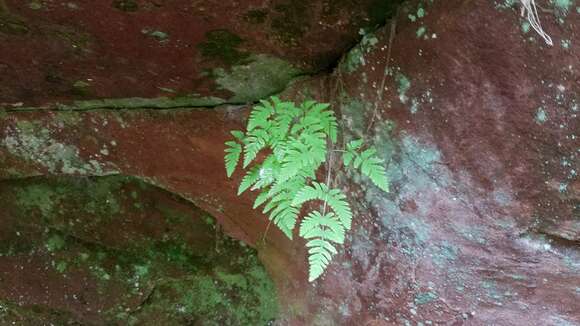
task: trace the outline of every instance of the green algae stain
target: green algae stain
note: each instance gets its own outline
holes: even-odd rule
[[[290,0],[288,1],[284,1],[274,5],[274,11],[271,18],[270,28],[274,37],[287,46],[296,46],[299,44],[299,40],[308,30],[312,21],[312,11],[309,7],[311,1],[305,0]]]
[[[46,244],[45,245],[46,249],[50,252],[54,252],[59,251],[64,249],[66,245],[66,242],[64,238],[60,234],[56,233],[54,233],[46,240]]]
[[[28,224],[36,217],[34,224],[49,230],[37,246],[51,257],[51,267],[66,279],[69,272],[82,272],[89,276],[85,282],[95,282],[98,294],[115,301],[112,310],[102,312],[107,324],[147,324],[170,325],[193,324],[201,320],[204,325],[266,325],[276,318],[278,311],[276,290],[270,278],[260,263],[254,250],[240,246],[239,242],[218,234],[217,229],[204,223],[191,223],[194,215],[172,209],[164,210],[174,217],[172,222],[167,224],[173,231],[165,231],[153,238],[149,231],[160,227],[159,223],[146,218],[141,221],[145,212],[135,210],[131,204],[142,198],[152,198],[149,192],[155,189],[133,178],[117,176],[94,178],[78,178],[66,177],[12,181],[18,214],[29,219]],[[118,219],[138,219],[138,229],[118,230],[113,232],[143,232],[142,240],[112,243],[93,233],[112,232],[108,222],[112,217]],[[193,225],[201,229],[195,230],[194,234],[206,232],[218,243],[221,250],[214,249],[214,244],[210,243],[211,250],[204,250],[203,245],[186,242],[175,230],[182,230]],[[153,288],[151,296],[141,308],[128,314],[126,308]],[[12,254],[18,251],[13,240],[6,248],[0,242],[0,254]],[[164,219],[168,219],[158,206],[146,204]],[[158,195],[169,195],[162,191],[154,197],[157,204]],[[40,214],[51,218],[37,219]],[[7,198],[1,193],[0,202]],[[158,203],[170,204],[162,199]],[[126,233],[131,239],[135,235]],[[204,220],[208,216],[198,216]],[[31,248],[23,248],[27,253]],[[122,297],[117,296],[119,292],[123,293]],[[186,234],[190,231],[178,231]]]
[[[265,55],[252,55],[249,63],[231,67],[228,71],[222,68],[217,68],[213,70],[216,77],[216,82],[220,87],[233,93],[233,95],[228,101],[234,103],[241,103],[252,102],[257,100],[282,91],[288,84],[293,79],[301,74],[302,72],[289,63],[281,59]]]
[[[159,287],[158,296],[154,296],[151,300],[151,304],[144,313],[146,314],[154,311],[177,316],[187,316],[200,318],[204,319],[204,325],[265,325],[277,316],[277,304],[274,296],[275,290],[270,282],[266,281],[268,278],[261,268],[251,270],[246,274],[233,274],[226,272],[220,272],[214,277],[201,275],[183,280],[167,282]],[[166,301],[168,297],[173,297],[174,304]],[[232,295],[236,298],[234,302]]]
[[[138,11],[139,7],[138,3],[134,0],[114,0],[113,3],[113,7],[121,11],[126,12],[134,12]]]
[[[441,269],[446,268],[451,263],[457,259],[459,251],[457,247],[446,241],[443,241],[440,245],[430,248],[431,254],[431,258],[434,264]]]
[[[60,200],[60,196],[52,189],[43,185],[33,185],[28,187],[22,188],[19,187],[15,189],[18,207],[29,213],[38,210],[43,217],[49,217],[56,208]]]
[[[8,8],[4,1],[5,0],[0,0],[0,33],[11,35],[24,35],[29,33],[30,29],[26,23],[23,19],[11,13]]]
[[[238,48],[244,41],[238,36],[225,29],[211,30],[205,34],[207,40],[197,45],[203,57],[210,59],[215,59],[221,61],[227,65],[231,65],[239,63],[249,57],[249,54],[238,49]]]

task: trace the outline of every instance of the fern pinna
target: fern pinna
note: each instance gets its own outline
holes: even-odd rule
[[[254,203],[254,208],[261,206],[272,222],[291,240],[302,208],[306,202],[315,201],[322,203],[320,211],[315,210],[307,213],[300,223],[299,235],[306,239],[309,256],[309,281],[311,282],[321,276],[337,251],[336,246],[344,243],[346,231],[351,230],[352,212],[345,194],[339,189],[333,189],[328,185],[317,180],[316,172],[326,161],[329,149],[338,141],[338,124],[334,113],[327,104],[307,100],[298,106],[291,102],[284,102],[276,97],[271,97],[268,101],[263,100],[251,110],[246,132],[232,130],[233,140],[226,142],[225,161],[227,177],[231,177],[241,160],[243,169],[247,170],[238,188],[238,195],[249,189],[258,193]],[[343,153],[343,163],[345,167],[358,169],[382,190],[388,191],[388,180],[383,161],[377,157],[375,148],[369,147],[363,151],[363,140],[353,140],[348,143],[346,149],[339,151]],[[263,159],[257,160],[258,154],[263,151],[267,154]]]

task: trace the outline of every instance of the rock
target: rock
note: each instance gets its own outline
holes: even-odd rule
[[[450,0],[411,2],[401,7],[394,20],[376,32],[363,31],[362,41],[346,54],[332,74],[294,80],[282,95],[297,102],[310,97],[331,103],[341,117],[341,127],[346,137],[363,137],[376,146],[388,170],[392,191],[385,195],[359,175],[334,168],[337,184],[348,192],[356,217],[348,240],[323,277],[313,285],[307,284],[304,246],[300,240],[290,242],[257,211],[251,210],[252,194],[237,197],[235,189],[241,174],[227,181],[223,164],[223,145],[229,130],[242,128],[248,107],[223,105],[223,97],[180,109],[165,99],[117,99],[109,93],[107,98],[53,109],[13,107],[6,110],[0,122],[0,179],[19,179],[42,175],[67,174],[76,178],[114,174],[129,175],[180,196],[213,215],[227,233],[259,249],[260,258],[276,283],[282,307],[277,320],[280,325],[372,325],[443,324],[570,325],[579,323],[580,266],[578,196],[578,110],[580,89],[577,55],[580,41],[573,28],[579,24],[576,12],[558,2],[546,2],[552,13],[541,12],[542,25],[555,41],[555,47],[545,46],[508,2]],[[260,70],[247,63],[231,70],[222,85],[245,86],[237,72]],[[219,60],[245,60],[236,38],[224,33],[220,34],[235,50]],[[255,9],[246,18],[253,23],[272,22]],[[128,97],[136,88],[118,91]],[[25,97],[16,95],[9,101],[22,102]],[[290,48],[299,46],[283,36]],[[240,103],[260,94],[239,98]],[[281,71],[294,71],[280,63]],[[173,33],[165,30],[171,43]],[[212,106],[206,109],[191,106]]]
[[[266,6],[258,1],[196,1],[182,0],[166,2],[123,0],[64,4],[48,1],[23,1],[1,0],[0,8],[0,108],[22,101],[24,106],[54,106],[58,103],[84,107],[86,100],[105,99],[125,107],[126,102],[113,100],[128,98],[159,98],[175,99],[172,107],[193,106],[210,99],[217,103],[254,101],[282,90],[290,80],[302,74],[312,74],[330,67],[345,50],[357,41],[359,28],[375,28],[388,13],[390,1],[365,0],[361,1],[305,1],[275,0]],[[238,78],[253,79],[252,73],[241,75],[247,67],[253,69],[258,65],[261,77],[253,80],[259,86],[247,94],[239,86],[231,88],[231,83],[223,84],[224,76],[232,74]],[[80,81],[88,84],[81,90],[74,85]]]
[[[0,181],[1,228],[0,275],[4,285],[0,287],[0,320],[3,324],[34,325],[49,323],[59,324],[108,325],[147,324],[180,325],[202,321],[205,325],[264,324],[277,316],[277,301],[273,284],[258,260],[255,251],[223,235],[214,219],[185,200],[133,177],[108,176],[92,178],[74,177],[42,177]]]

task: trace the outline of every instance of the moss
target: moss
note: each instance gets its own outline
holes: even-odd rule
[[[238,36],[225,29],[219,29],[217,30],[213,30],[206,33],[206,41],[198,44],[198,47],[202,55],[206,58],[214,60],[218,60],[228,65],[231,65],[239,63],[250,56],[248,54],[238,49],[238,48],[244,41]]]
[[[44,185],[32,185],[28,187],[19,187],[15,189],[18,207],[22,209],[29,214],[34,213],[34,211],[38,211],[43,216],[51,216],[57,205],[60,198],[53,188],[51,188]]]
[[[371,5],[368,12],[369,16],[369,26],[385,25],[386,20],[394,16],[396,12],[397,8],[404,0],[374,0]]]
[[[374,33],[367,33],[361,30],[361,34],[363,34],[361,41],[351,50],[347,54],[342,65],[342,67],[346,72],[351,73],[355,71],[360,67],[365,65],[366,63],[364,56],[368,53],[372,51],[378,43],[378,39]]]
[[[114,303],[113,308],[102,315],[107,324],[133,324],[180,325],[201,322],[205,325],[263,325],[276,317],[278,308],[273,283],[259,262],[255,251],[241,246],[239,242],[226,237],[202,221],[192,222],[196,216],[205,220],[212,218],[199,214],[196,208],[189,206],[190,210],[180,204],[176,206],[169,205],[170,200],[178,200],[173,195],[148,185],[134,178],[115,176],[94,178],[64,177],[6,181],[7,187],[0,187],[0,206],[16,213],[16,220],[26,220],[27,225],[38,228],[37,233],[25,232],[18,243],[13,239],[0,245],[0,252],[11,255],[37,248],[49,259],[51,269],[61,274],[64,280],[69,279],[68,273],[86,275],[85,283],[95,282],[98,294]],[[153,292],[137,311],[126,310],[149,291]],[[112,228],[109,222],[114,219],[130,224],[135,223],[135,228]],[[121,240],[108,241],[100,234],[118,232],[113,238],[128,237],[127,241]],[[147,210],[136,210],[132,204],[138,199]],[[16,200],[8,195],[7,189],[14,193]],[[151,217],[166,217],[155,222]],[[150,230],[165,230],[157,235]],[[184,230],[189,227],[197,227],[194,231]],[[29,247],[16,247],[19,242]],[[39,244],[29,240],[39,238]],[[135,231],[142,237],[134,237]],[[8,204],[15,203],[16,209]]]
[[[59,251],[65,248],[66,244],[65,238],[60,234],[58,233],[52,233],[48,238],[45,245],[46,249],[50,252],[54,252]]]
[[[27,25],[24,20],[17,16],[9,12],[8,8],[5,3],[4,0],[0,0],[0,33],[12,35],[23,35],[29,33],[30,29]]]
[[[292,79],[300,75],[301,71],[285,61],[277,58],[265,55],[254,55],[248,64],[233,66],[228,72],[224,69],[220,68],[215,69],[216,83],[224,89],[229,91],[235,94],[227,101],[235,103],[241,103],[252,102],[257,100],[282,91]]]
[[[398,87],[399,98],[402,103],[406,103],[408,99],[407,94],[411,86],[411,83],[409,79],[403,74],[399,72],[395,75],[395,79],[397,83]]]
[[[141,30],[141,33],[150,37],[153,38],[159,42],[163,43],[168,41],[169,39],[169,34],[165,32],[159,30],[153,29],[145,28]]]
[[[81,30],[63,26],[54,26],[48,33],[55,37],[65,42],[78,52],[86,51],[91,41],[91,37],[86,33],[82,32]],[[57,78],[51,77],[59,81],[60,76],[54,76]],[[56,73],[52,73],[53,75]],[[50,76],[47,78],[51,78]],[[75,87],[75,85],[72,86]]]
[[[311,16],[312,11],[309,7],[310,1],[304,0],[292,0],[275,5],[270,28],[277,39],[286,45],[295,46],[297,45],[299,40],[305,33],[310,28]]]
[[[262,24],[266,21],[267,17],[267,13],[266,10],[262,9],[253,9],[248,11],[243,15],[243,19],[247,22],[249,23],[259,25],[257,24]]]
[[[241,266],[245,269],[246,273],[238,273],[222,270],[215,271],[215,275],[199,275],[182,279],[170,279],[160,282],[148,305],[142,309],[136,317],[141,320],[149,318],[150,315],[165,316],[165,324],[169,319],[178,320],[185,324],[195,324],[203,321],[203,325],[265,325],[270,321],[276,318],[278,310],[274,288],[263,268],[259,267],[255,257],[244,261]]]
[[[114,0],[112,6],[113,4],[113,7],[124,12],[134,12],[138,11],[139,7],[137,2],[134,0]]]
[[[0,324],[5,325],[80,325],[79,321],[75,318],[73,313],[55,309],[53,309],[38,305],[26,305],[21,302],[17,303],[5,300],[0,300]]]

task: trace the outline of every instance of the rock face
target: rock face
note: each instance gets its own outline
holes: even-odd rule
[[[110,176],[97,178],[61,177],[42,177],[4,181],[0,188],[1,220],[0,277],[4,284],[0,290],[2,311],[0,318],[1,324],[36,325],[52,324],[115,325],[140,324],[173,325],[194,324],[202,321],[209,325],[238,324],[264,324],[277,316],[276,292],[254,251],[223,235],[213,218],[181,198],[131,177]],[[238,257],[233,261],[229,255]]]
[[[0,39],[2,46],[0,57],[0,103],[16,105],[43,105],[54,106],[56,102],[91,108],[95,103],[87,100],[106,99],[106,105],[125,107],[143,105],[137,99],[120,101],[113,99],[168,97],[163,106],[213,105],[227,101],[241,102],[252,101],[283,89],[293,77],[325,69],[356,41],[359,29],[376,26],[384,18],[390,2],[375,0],[353,1],[306,0],[244,1],[192,1],[188,0],[166,1],[131,0],[85,1],[53,1],[39,0],[23,1],[1,0],[0,5]]]
[[[149,97],[163,93],[149,91],[159,84],[109,88],[90,96],[107,98],[56,106],[53,101],[76,99],[65,93],[43,95],[22,105],[44,105],[20,110],[15,103],[29,100],[13,83],[1,89],[7,106],[0,122],[0,187],[14,190],[19,179],[50,175],[68,175],[75,178],[114,175],[131,176],[177,195],[213,215],[228,234],[257,248],[260,258],[276,283],[282,307],[276,322],[281,325],[427,325],[431,324],[476,325],[574,325],[580,323],[580,204],[578,120],[579,98],[580,9],[571,1],[546,2],[541,17],[544,27],[556,42],[548,48],[520,16],[511,2],[449,0],[409,2],[400,7],[392,21],[374,33],[367,30],[358,44],[343,56],[333,73],[297,80],[282,95],[297,102],[310,97],[331,103],[340,116],[344,138],[361,137],[374,144],[385,161],[392,184],[390,194],[383,194],[360,175],[344,173],[338,165],[332,169],[336,185],[348,191],[356,218],[348,241],[320,281],[313,285],[306,283],[306,261],[301,241],[289,242],[276,228],[267,228],[267,218],[251,209],[252,195],[236,196],[235,187],[241,176],[227,181],[223,167],[223,145],[229,130],[242,128],[248,107],[225,105],[208,109],[192,108],[201,105],[244,102],[271,93],[274,89],[256,92],[205,93],[185,81],[179,88],[201,94],[210,102],[181,102],[181,98],[126,99],[133,96]],[[298,70],[324,67],[310,49],[313,41],[303,31],[302,43],[283,43],[295,50],[282,57],[293,66],[280,69],[295,77]],[[248,86],[265,75],[252,62],[236,63],[237,50],[220,61],[232,60],[228,73],[249,76]],[[31,31],[18,30],[18,25],[4,23],[2,33],[14,39]],[[275,27],[274,18],[253,11],[247,19]],[[113,2],[132,14],[146,3]],[[285,48],[276,43],[259,54],[268,59]],[[338,35],[326,53],[339,50],[343,41]],[[20,5],[4,6],[3,17],[13,13]],[[309,68],[299,67],[299,60],[311,61]],[[147,37],[162,38],[155,28]],[[218,35],[236,44],[234,36]],[[154,18],[134,16],[148,23]],[[167,109],[181,104],[189,107]],[[159,65],[159,71],[171,71]],[[103,55],[96,58],[109,62]]]

